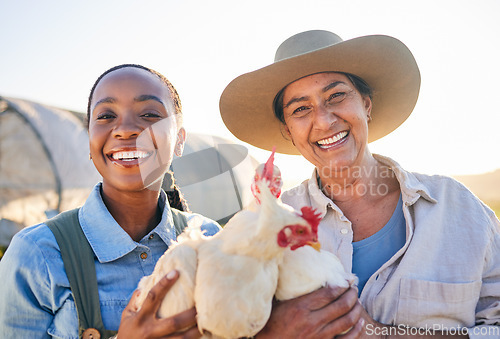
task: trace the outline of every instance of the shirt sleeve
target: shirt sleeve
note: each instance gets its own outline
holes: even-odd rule
[[[47,264],[40,248],[20,231],[12,240],[4,256],[0,262],[0,275],[2,282],[0,290],[0,326],[3,338],[49,338],[47,331],[54,317],[51,311],[50,285]]]
[[[206,236],[212,236],[219,232],[221,230],[221,226],[215,221],[213,220],[196,213],[191,213],[186,215],[188,224],[190,226],[200,226],[202,230]]]
[[[490,242],[486,252],[485,265],[481,290],[479,299],[476,310],[476,322],[477,326],[469,328],[469,338],[500,338],[500,223],[492,211],[488,210],[491,222],[490,233]]]

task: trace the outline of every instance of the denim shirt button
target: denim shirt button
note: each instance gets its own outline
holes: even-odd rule
[[[146,252],[144,252],[140,254],[141,259],[147,259],[148,255]]]
[[[94,328],[88,328],[83,332],[82,337],[84,339],[100,339],[100,334],[98,330]]]

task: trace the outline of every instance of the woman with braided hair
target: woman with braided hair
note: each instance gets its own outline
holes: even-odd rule
[[[22,230],[13,239],[0,264],[3,286],[0,290],[0,326],[2,338],[47,338],[109,337],[118,331],[119,338],[140,338],[163,337],[173,333],[188,337],[198,337],[194,308],[171,318],[159,319],[155,315],[163,296],[179,275],[176,271],[170,272],[151,292],[140,311],[133,308],[134,292],[140,279],[152,273],[157,261],[186,224],[200,225],[207,235],[213,235],[221,229],[216,222],[188,211],[187,206],[173,180],[169,180],[166,193],[162,188],[162,181],[170,166],[174,154],[181,157],[186,135],[182,122],[181,104],[176,90],[164,76],[144,66],[126,64],[110,68],[98,78],[90,93],[87,110],[90,156],[102,179],[94,188],[84,205],[80,209],[63,213],[51,220]],[[82,241],[67,246],[64,239],[73,238],[79,233]],[[87,293],[89,284],[87,279],[94,274],[95,290]],[[85,305],[90,299],[97,300],[89,312]],[[88,251],[80,253],[73,249],[87,244]],[[75,278],[72,271],[79,271],[83,277]],[[90,265],[84,262],[89,251]]]

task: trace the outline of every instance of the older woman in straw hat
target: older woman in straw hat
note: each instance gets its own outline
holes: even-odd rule
[[[225,124],[237,138],[269,151],[274,145],[279,153],[300,154],[316,167],[312,177],[283,195],[283,201],[295,207],[311,205],[321,212],[323,218],[319,228],[319,237],[323,248],[338,255],[345,267],[359,277],[358,291],[326,288],[295,300],[276,304],[271,319],[262,334],[302,337],[303,332],[314,336],[332,337],[352,328],[346,335],[372,337],[395,334],[420,336],[424,334],[470,336],[486,333],[500,338],[500,223],[492,211],[460,184],[447,177],[422,175],[405,171],[392,159],[371,153],[367,144],[388,134],[404,122],[411,113],[416,103],[420,85],[420,73],[414,58],[406,46],[398,40],[387,36],[366,36],[344,41],[335,34],[325,31],[309,31],[292,36],[279,46],[274,64],[238,77],[229,84],[221,96],[220,109]],[[287,318],[298,314],[305,320],[291,324]]]

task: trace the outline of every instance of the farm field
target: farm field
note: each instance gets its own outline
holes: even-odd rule
[[[492,209],[496,212],[497,217],[500,217],[500,169],[495,170],[495,171],[482,174],[474,175],[454,176],[454,178],[462,183],[467,187],[478,197]]]

